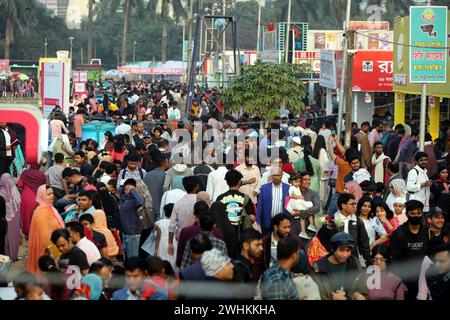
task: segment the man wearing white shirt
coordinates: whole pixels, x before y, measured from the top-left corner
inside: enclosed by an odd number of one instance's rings
[[[228,171],[224,162],[223,164],[219,164],[218,168],[210,173],[209,174],[207,180],[206,192],[208,193],[214,203],[218,196],[228,191],[229,188],[225,180],[225,176]]]
[[[7,128],[7,124],[1,121],[0,126],[0,176],[1,174],[9,172],[9,164],[10,164],[9,160],[12,155],[11,138]]]
[[[181,116],[180,110],[177,108],[177,104],[175,101],[171,101],[170,104],[170,106],[167,111],[167,115],[169,120],[180,120]]]
[[[90,265],[101,258],[101,255],[98,249],[94,243],[85,237],[83,224],[77,221],[74,221],[66,223],[66,227],[70,233],[72,243],[82,250],[86,255],[89,266]]]
[[[164,206],[168,204],[174,203],[181,199],[187,194],[184,190],[178,189],[172,189],[174,190],[169,190],[164,193],[161,200],[160,213],[164,212]]]
[[[427,172],[428,154],[420,151],[416,153],[415,158],[417,164],[414,168],[409,171],[407,179],[406,191],[408,192],[407,197],[408,200],[417,200],[421,201],[425,205],[423,210],[426,214],[430,209],[429,203],[430,197],[430,187],[432,183],[428,176]]]

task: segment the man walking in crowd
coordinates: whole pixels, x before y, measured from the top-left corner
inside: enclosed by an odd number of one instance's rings
[[[370,165],[370,161],[372,156],[372,149],[369,141],[368,136],[367,136],[370,130],[370,123],[368,122],[363,122],[361,125],[361,129],[355,136],[360,146],[361,154],[362,154],[361,165],[362,168],[368,169]]]
[[[419,200],[424,206],[424,212],[429,212],[430,189],[432,182],[429,178],[427,172],[427,165],[428,157],[427,153],[418,151],[415,155],[415,159],[417,164],[413,169],[409,171],[407,179],[406,191],[408,192],[407,199],[414,200]]]
[[[299,300],[299,295],[292,278],[291,270],[297,263],[299,258],[298,245],[297,241],[292,238],[286,237],[281,239],[276,248],[276,258],[277,262],[264,272],[261,282],[261,295],[264,300]]]
[[[339,220],[343,222],[344,226],[343,231],[351,236],[355,244],[352,248],[353,256],[357,258],[360,254],[366,263],[366,266],[370,265],[371,260],[370,257],[370,251],[369,240],[366,229],[363,222],[355,215],[356,209],[357,204],[354,195],[346,193],[339,195],[338,201],[338,205],[339,211],[335,216],[335,220]]]
[[[381,182],[386,185],[389,180],[389,174],[388,167],[391,161],[389,157],[384,154],[383,149],[383,145],[380,141],[376,141],[373,145],[374,152],[372,156],[370,168],[371,168],[371,174],[373,178],[375,183]]]
[[[418,292],[418,282],[420,273],[421,263],[426,253],[428,247],[429,239],[426,228],[422,222],[424,204],[417,200],[410,200],[405,204],[408,221],[395,230],[391,236],[389,244],[392,255],[393,266],[398,274],[402,279],[408,290],[406,300],[415,300]]]
[[[273,167],[271,172],[272,182],[264,185],[261,188],[257,203],[256,219],[257,223],[261,226],[263,235],[268,235],[271,231],[271,219],[276,215],[284,212],[285,201],[289,191],[289,185],[282,183],[281,179],[282,175],[282,169],[278,167]]]

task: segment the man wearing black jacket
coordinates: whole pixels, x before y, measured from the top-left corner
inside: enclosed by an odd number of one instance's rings
[[[257,263],[257,259],[260,258],[263,252],[262,241],[262,237],[261,233],[253,229],[247,229],[242,232],[240,237],[241,247],[241,255],[234,261],[235,271],[233,280],[242,284],[241,289],[249,292],[249,298],[253,298],[255,295],[257,282],[258,282],[262,272]]]
[[[417,200],[411,200],[405,203],[408,220],[392,233],[389,246],[392,254],[392,264],[394,273],[401,277],[408,290],[406,300],[416,300],[418,289],[418,282],[420,273],[421,263],[426,254],[429,242],[428,232],[422,222],[422,215],[424,206],[423,203]]]
[[[359,254],[363,257],[365,261],[367,266],[371,265],[370,248],[368,235],[363,222],[355,215],[356,207],[356,201],[354,195],[346,193],[342,193],[339,197],[337,202],[339,211],[335,216],[335,220],[340,220],[344,223],[343,231],[351,235],[354,241],[355,245],[352,249],[352,255],[358,259]]]

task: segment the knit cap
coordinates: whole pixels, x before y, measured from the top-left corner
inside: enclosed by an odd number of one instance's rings
[[[225,267],[231,260],[228,256],[223,255],[223,253],[214,247],[213,249],[204,252],[201,258],[201,264],[204,271],[207,276],[213,276]]]

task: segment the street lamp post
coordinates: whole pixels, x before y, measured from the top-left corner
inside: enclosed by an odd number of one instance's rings
[[[260,36],[261,22],[261,18],[262,10],[260,2],[258,2],[258,19],[257,36],[257,45],[256,49],[257,53],[257,60],[259,56],[260,42]]]
[[[135,40],[133,43],[133,62],[135,62],[135,60],[136,46],[137,42]]]
[[[292,4],[291,0],[289,0],[288,5],[288,11],[287,24],[286,28],[287,28],[285,44],[285,63],[288,63],[289,52],[290,40],[290,34],[291,16],[291,10]]]
[[[45,47],[45,51],[44,56],[47,57],[47,47],[48,45],[47,38],[45,38],[44,47]]]
[[[74,37],[72,36],[69,37],[70,45],[70,65],[72,69],[73,60],[72,56],[73,44]]]

